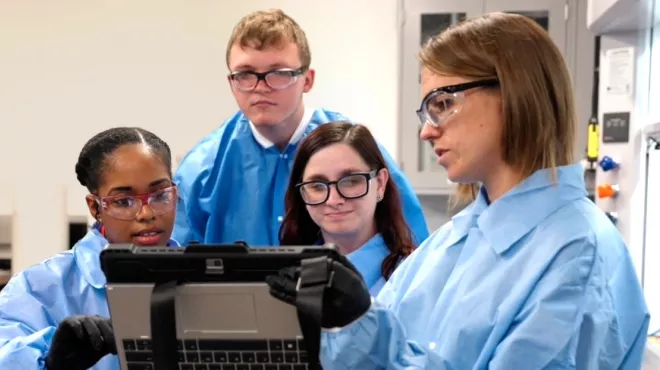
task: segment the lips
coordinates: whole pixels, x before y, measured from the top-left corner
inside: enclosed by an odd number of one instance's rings
[[[351,213],[353,211],[342,211],[338,212],[334,212],[328,213],[327,212],[326,217],[333,218],[340,218],[345,216]]]
[[[448,151],[449,150],[441,149],[434,149],[434,151],[438,157],[440,157]]]
[[[442,166],[446,168],[450,164],[446,162],[447,160],[446,154],[450,151],[449,150],[437,148],[438,149],[434,149],[434,151],[437,156],[437,163]]]
[[[157,245],[160,243],[162,235],[164,232],[164,230],[156,228],[151,228],[149,229],[145,229],[133,234],[133,240],[135,244],[142,246],[152,246]]]
[[[271,106],[275,105],[275,103],[267,100],[259,100],[251,104],[253,106]]]

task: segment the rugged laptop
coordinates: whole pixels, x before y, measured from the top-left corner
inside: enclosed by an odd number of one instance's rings
[[[271,297],[264,278],[284,267],[299,265],[302,259],[333,255],[339,252],[331,246],[253,248],[241,244],[229,245],[193,245],[186,247],[139,247],[124,244],[107,246],[101,253],[101,265],[107,280],[107,296],[122,370],[308,370],[308,359],[302,338],[296,309]]]

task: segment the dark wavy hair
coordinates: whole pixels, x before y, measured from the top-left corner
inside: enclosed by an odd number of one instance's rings
[[[311,156],[320,150],[331,145],[339,143],[347,144],[357,151],[363,160],[374,170],[386,169],[387,165],[376,141],[368,129],[364,125],[342,122],[331,122],[318,127],[301,142],[296,154],[285,199],[285,215],[280,230],[280,245],[312,245],[321,241],[320,228],[311,218],[308,212],[296,185],[301,182],[304,171]],[[401,202],[397,186],[389,175],[383,199],[377,203],[375,213],[376,227],[390,251],[389,255],[384,259],[381,266],[382,275],[386,280],[390,277],[400,260],[408,255],[414,250],[415,246],[412,240],[412,234],[403,216]]]

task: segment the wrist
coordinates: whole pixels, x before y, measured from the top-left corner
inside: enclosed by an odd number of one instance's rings
[[[365,308],[358,313],[358,312],[354,315],[346,322],[341,324],[331,323],[333,325],[322,326],[322,330],[328,332],[338,332],[360,321],[368,312],[374,302],[374,298],[370,296],[368,303]]]

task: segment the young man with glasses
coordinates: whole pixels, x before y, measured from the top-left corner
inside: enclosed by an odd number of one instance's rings
[[[174,238],[184,245],[192,241],[207,243],[228,243],[240,240],[256,246],[279,245],[279,229],[284,216],[284,200],[294,156],[300,140],[318,126],[331,121],[348,120],[341,114],[323,109],[312,109],[304,107],[303,96],[313,88],[315,71],[310,68],[311,55],[306,35],[296,22],[280,10],[266,10],[252,13],[243,18],[234,29],[227,46],[226,61],[229,69],[228,80],[240,110],[220,127],[202,140],[186,155],[175,175],[175,181],[180,189]],[[393,178],[400,189],[405,216],[418,244],[429,235],[421,206],[410,184],[390,156],[381,147]]]

